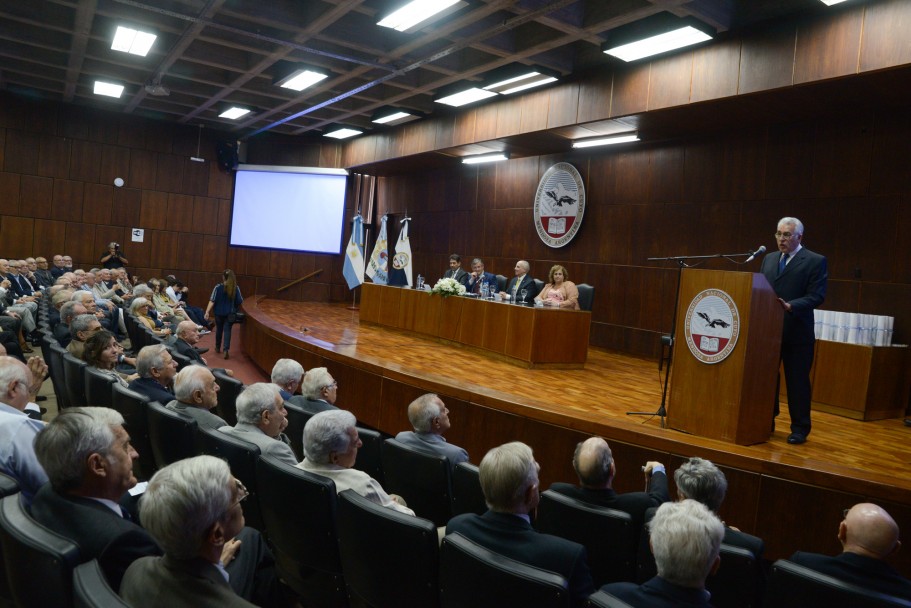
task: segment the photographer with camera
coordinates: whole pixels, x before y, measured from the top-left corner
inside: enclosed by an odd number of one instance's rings
[[[123,255],[119,244],[115,242],[109,243],[107,252],[102,254],[100,261],[104,269],[113,269],[125,267],[129,262]]]

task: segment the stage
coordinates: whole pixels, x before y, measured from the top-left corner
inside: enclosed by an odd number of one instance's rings
[[[721,466],[729,480],[728,496],[720,513],[726,523],[764,538],[768,559],[783,558],[798,549],[836,554],[839,549],[835,534],[843,509],[862,501],[876,502],[888,510],[908,535],[911,530],[911,430],[900,419],[866,422],[813,411],[813,432],[804,446],[786,444],[789,422],[786,411],[777,420],[777,429],[768,442],[745,447],[662,428],[658,416],[626,416],[627,411],[656,411],[661,403],[663,372],[659,375],[657,362],[590,347],[584,369],[527,369],[474,350],[359,321],[359,312],[337,305],[250,298],[243,305],[249,317],[242,330],[245,353],[267,374],[278,357],[291,357],[308,369],[325,365],[339,383],[338,405],[355,413],[357,418],[390,434],[409,428],[405,408],[412,399],[425,392],[438,392],[449,407],[452,427],[446,438],[468,450],[475,464],[491,446],[518,439],[531,445],[541,465],[542,488],[555,481],[576,481],[571,464],[575,443],[591,435],[601,435],[611,443],[618,470],[615,488],[621,492],[643,489],[639,467],[647,460],[660,460],[672,472],[686,456],[702,456]],[[892,563],[906,576],[911,575],[911,552],[903,552]]]

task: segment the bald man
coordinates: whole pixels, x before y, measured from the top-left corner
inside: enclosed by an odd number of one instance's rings
[[[847,510],[844,519],[838,527],[838,538],[844,549],[840,555],[833,557],[813,553],[795,552],[790,561],[853,584],[901,598],[911,598],[911,581],[903,577],[885,561],[887,557],[897,552],[901,546],[899,527],[891,516],[879,506],[871,503],[860,503]]]

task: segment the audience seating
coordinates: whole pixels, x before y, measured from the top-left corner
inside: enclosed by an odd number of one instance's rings
[[[722,543],[720,552],[721,564],[717,572],[706,579],[706,587],[711,593],[711,602],[714,608],[758,608],[761,604],[761,595],[764,585],[764,575],[761,563],[752,552],[744,548]]]
[[[67,390],[65,375],[63,357],[68,352],[64,349],[54,340],[49,344],[50,354],[50,359],[46,360],[54,389],[59,409],[65,409],[71,406]]]
[[[338,535],[343,571],[353,605],[365,605],[375,608],[383,608],[388,606],[426,608],[438,606],[439,542],[436,528],[430,520],[404,514],[370,501],[351,490],[346,490],[338,495]]]
[[[169,409],[157,402],[149,402],[146,408],[148,435],[156,467],[160,468],[177,461],[196,455],[196,437],[198,426],[197,422],[188,416]]]
[[[122,607],[129,608],[130,604],[121,599],[110,586],[97,560],[92,560],[76,567],[73,572],[73,591],[75,608],[118,608]]]
[[[303,605],[333,608],[347,605],[347,592],[343,575],[337,535],[335,483],[330,479],[316,475],[267,456],[261,456],[256,463],[256,474],[259,491],[259,502],[263,521],[269,533],[269,540],[275,556],[278,574],[287,585],[300,596]],[[377,556],[366,556],[371,559]]]
[[[390,437],[384,433],[359,426],[357,428],[359,437],[363,444],[358,453],[355,464],[353,468],[360,470],[368,474],[385,488],[385,476],[382,463],[382,446],[384,441]]]
[[[576,285],[579,292],[579,297],[578,301],[581,310],[586,311],[590,311],[592,310],[594,294],[594,287],[586,283]]]
[[[13,478],[0,472],[0,498],[17,494],[20,490],[18,482]],[[7,600],[7,603],[11,603],[12,597],[7,579],[2,553],[0,553],[0,599],[0,606],[4,605],[2,599]]]
[[[398,442],[394,439],[387,439],[384,443],[381,456],[385,478],[384,489],[389,493],[394,493],[402,496],[417,515],[432,520],[436,526],[445,526],[452,516],[452,498],[450,465],[447,458],[437,453],[423,450]]]
[[[127,431],[131,439],[131,443],[140,456],[134,463],[134,471],[139,480],[148,480],[157,469],[148,431],[148,417],[146,412],[148,401],[146,396],[131,390],[115,382],[112,386],[112,408],[120,412],[124,418]]]
[[[440,549],[440,595],[442,608],[500,608],[504,606],[533,606],[537,608],[569,608],[571,600],[567,581],[558,574],[524,564],[491,551],[455,532],[444,537]]]
[[[314,415],[305,410],[300,406],[290,402],[285,401],[284,405],[287,412],[288,425],[286,428],[285,433],[289,438],[293,450],[300,460],[304,459],[303,447],[302,443],[303,431],[307,421]]]
[[[537,288],[538,293],[539,293],[543,290],[545,283],[545,282],[539,279],[535,278],[533,279]]]
[[[127,334],[130,339],[131,347],[134,353],[138,353],[138,351],[141,347],[141,341],[138,335],[139,327],[139,323],[133,314],[126,310],[125,309],[123,317],[125,326],[127,330]]]
[[[635,580],[638,542],[638,531],[634,528],[631,516],[625,512],[589,504],[549,490],[542,493],[535,526],[540,532],[556,535],[586,546],[590,568],[596,588],[610,582]]]
[[[236,399],[244,387],[242,382],[227,375],[222,371],[212,370],[214,376],[219,387],[218,400],[216,411],[221,418],[226,421],[229,426],[233,426],[237,424],[236,407]]]
[[[452,473],[453,511],[453,516],[465,513],[483,514],[488,510],[483,492],[480,485],[478,466],[466,462],[457,464]]]
[[[17,606],[66,608],[73,606],[72,589],[72,570],[80,562],[79,549],[75,543],[51,531],[34,521],[20,501],[20,495],[11,495],[0,500],[0,539],[7,578],[13,600]]]
[[[250,495],[242,504],[246,524],[264,533],[265,529],[259,504],[256,477],[256,462],[260,455],[260,449],[256,445],[213,429],[200,428],[197,433],[198,447],[198,453],[216,456],[227,461],[234,476],[242,482],[247,489]]]
[[[173,358],[177,362],[178,368],[178,372],[190,365],[194,363],[186,356],[181,354],[175,349],[168,349]]]
[[[63,363],[64,375],[69,404],[74,407],[82,407],[87,406],[85,392],[85,376],[84,369],[88,363],[73,356],[70,352],[63,354]]]
[[[497,287],[497,292],[504,292],[508,283],[508,278],[504,275],[498,274],[496,275]]]
[[[96,368],[91,366],[84,367],[85,381],[85,393],[87,405],[105,407],[111,408],[113,404],[112,386],[116,381],[113,377],[100,371]]]
[[[586,608],[633,608],[631,605],[608,593],[602,591],[598,591],[589,597],[585,604]]]
[[[911,608],[911,599],[899,598],[849,583],[786,560],[778,560],[773,564],[764,596],[764,607],[771,608],[840,607],[863,608]]]
[[[12,495],[18,493],[20,489],[17,480],[5,474],[0,473],[0,498]]]

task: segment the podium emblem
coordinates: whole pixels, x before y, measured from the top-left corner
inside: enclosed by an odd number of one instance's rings
[[[716,289],[707,289],[696,295],[689,305],[685,319],[685,335],[687,346],[694,357],[706,364],[719,363],[728,357],[735,348],[740,332],[740,319],[738,310],[732,298],[726,292]]]
[[[569,163],[557,163],[547,170],[538,184],[534,204],[534,218],[536,230],[539,237],[545,244],[553,248],[561,248],[572,240],[580,228],[584,213],[586,200],[583,180],[577,169]]]

